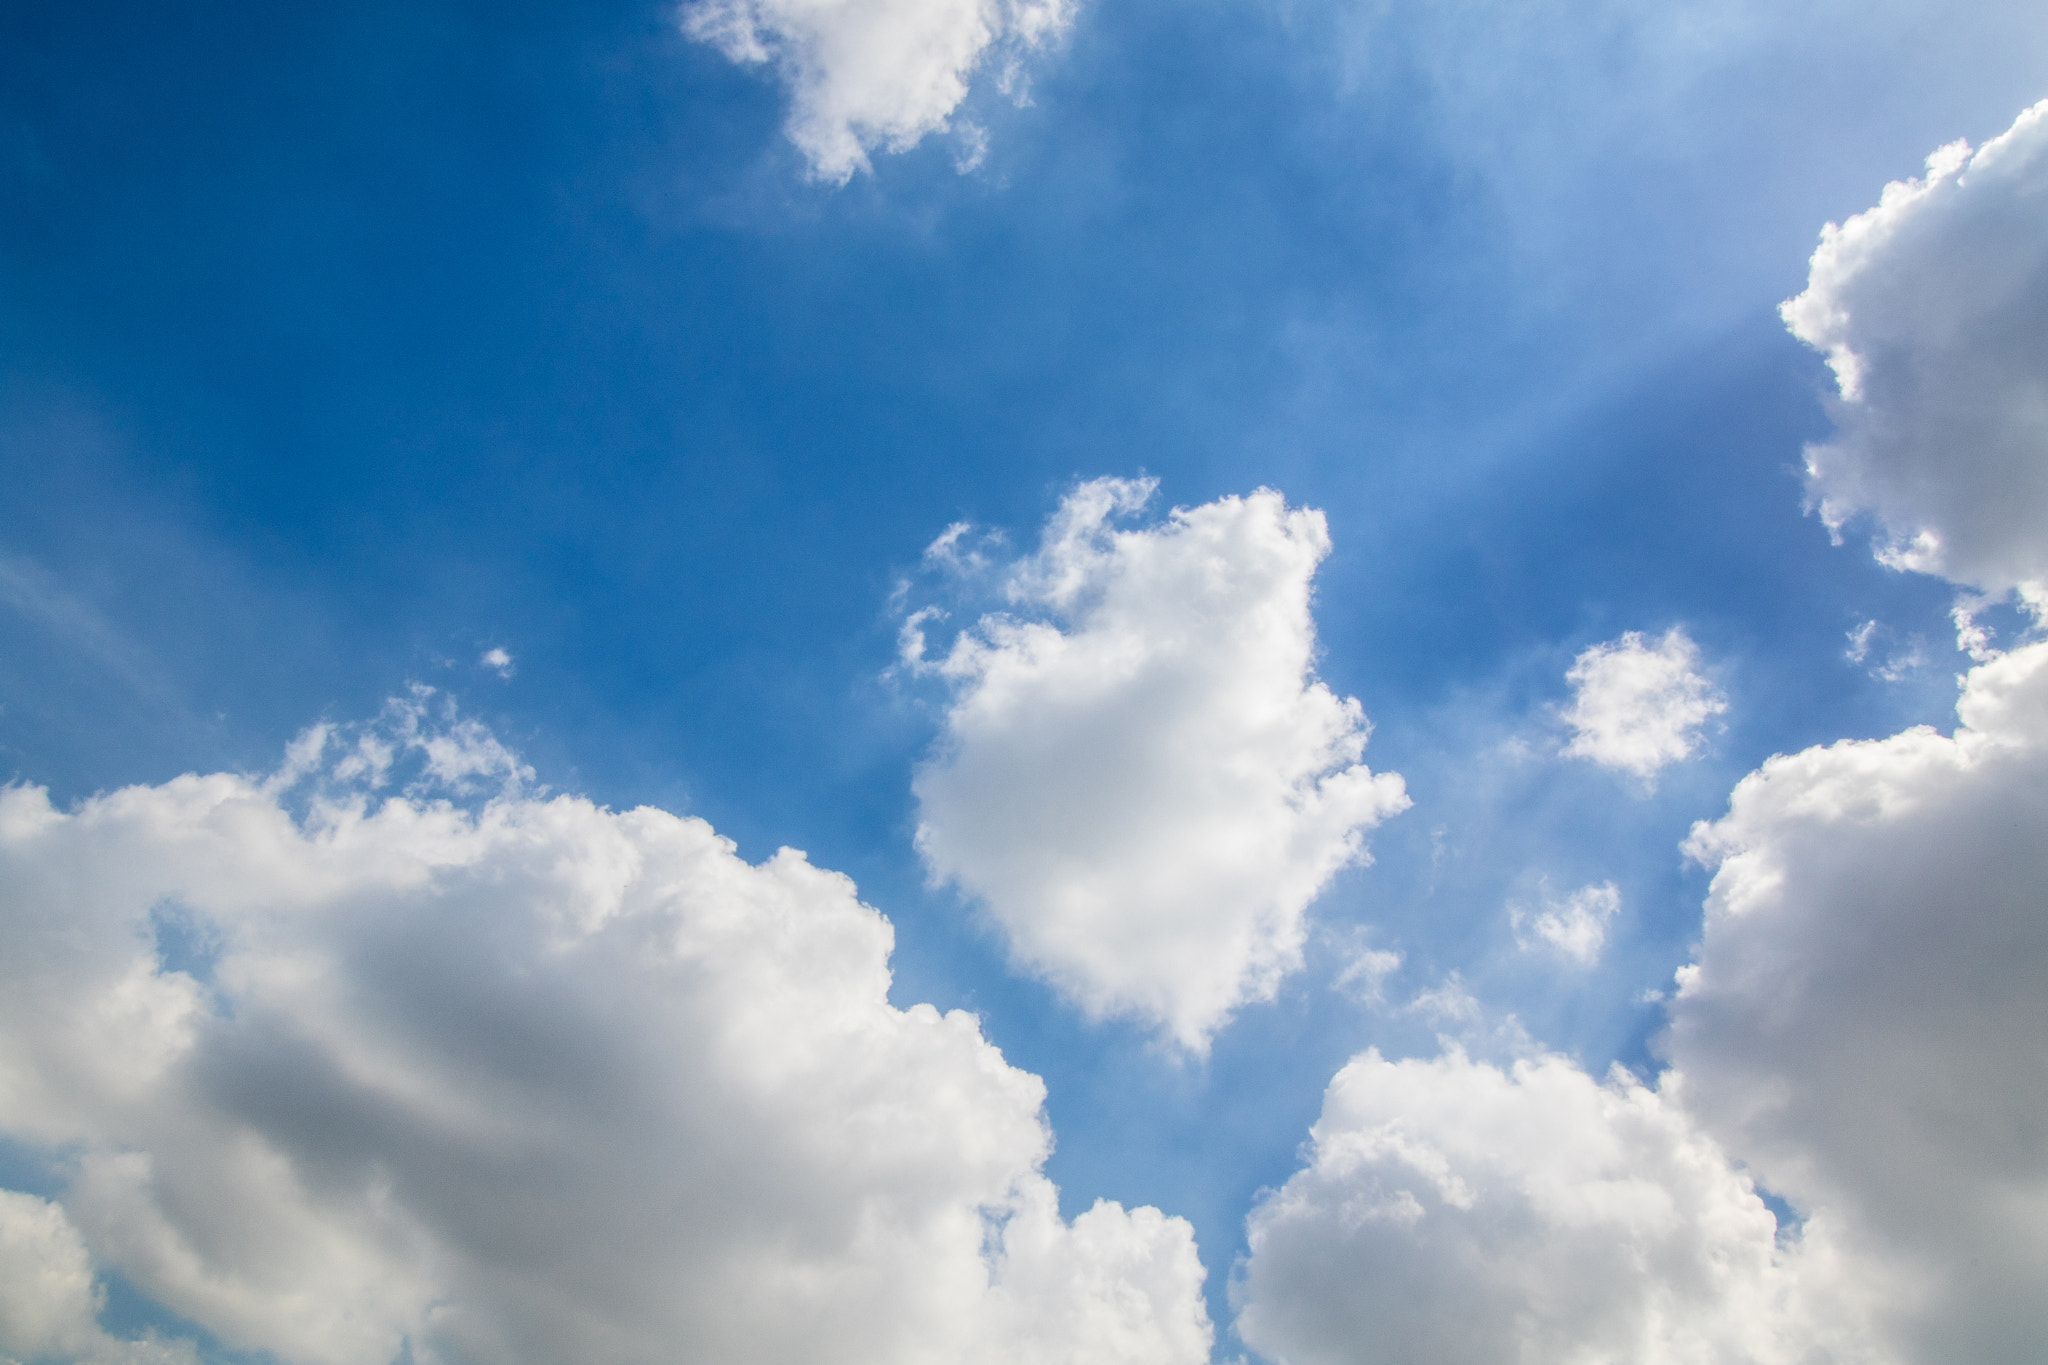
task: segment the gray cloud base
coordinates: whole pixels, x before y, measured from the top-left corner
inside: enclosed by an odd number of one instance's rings
[[[1997,654],[1979,632],[1951,736],[1926,727],[1774,757],[1735,787],[1726,816],[1695,827],[1686,851],[1714,870],[1700,946],[1669,1005],[1668,1070],[1653,1091],[1620,1074],[1600,1086],[1567,1059],[1530,1055],[1503,1071],[1451,1050],[1431,1061],[1355,1057],[1331,1083],[1303,1168],[1255,1210],[1235,1292],[1243,1338],[1284,1365],[1364,1365],[1368,1362],[1850,1362],[1987,1365],[2042,1356],[2048,1330],[2048,1025],[2039,994],[2048,960],[2048,642]],[[1837,440],[1808,449],[1810,488],[1831,526],[1874,515],[1887,562],[2048,607],[2048,101],[1974,155],[1959,143],[1934,154],[1925,180],[1887,186],[1879,206],[1823,233],[1806,292],[1783,307],[1788,326],[1827,355],[1840,381]],[[1587,720],[1643,708],[1587,705],[1594,664],[1618,657],[1657,662],[1636,636],[1580,656],[1573,753],[1631,727]],[[1802,1223],[1778,1230],[1751,1184],[1752,1174],[1791,1202]],[[1653,693],[1634,663],[1607,692],[1624,700]],[[1664,671],[1692,677],[1689,656]]]
[[[1808,492],[1834,528],[1861,514],[1875,518],[1883,533],[1879,552],[1887,561],[1999,594],[2019,587],[2034,601],[2048,603],[2048,231],[2048,102],[2042,102],[1974,154],[1959,142],[1931,155],[1925,179],[1888,185],[1878,205],[1824,231],[1805,291],[1781,310],[1793,333],[1827,355],[1839,381],[1835,439],[1807,449]]]
[[[472,812],[418,793],[378,802],[321,800],[296,820],[273,785],[219,773],[117,792],[61,813],[34,787],[0,793],[0,1133],[47,1152],[71,1173],[60,1212],[93,1258],[229,1344],[312,1365],[386,1365],[408,1340],[416,1359],[479,1362],[832,1361],[1199,1362],[1208,1354],[1201,1268],[1187,1223],[1106,1203],[1065,1224],[1039,1167],[1049,1148],[1039,1079],[1007,1065],[970,1015],[888,1004],[890,929],[845,880],[788,850],[749,866],[703,823],[648,809],[615,814],[578,799],[501,795]]]
[[[2048,978],[2048,700],[2048,643],[1982,665],[1969,674],[1952,737],[1921,727],[1878,741],[1850,741],[1772,760],[1736,788],[1728,815],[1694,833],[1692,851],[1716,866],[1701,949],[1672,1007],[1671,1057],[1685,1075],[1689,1106],[1776,1190],[1839,1224],[1847,1247],[1900,1291],[1890,1296],[1894,1329],[1912,1360],[1991,1362],[2035,1357],[2048,1339],[2048,1312],[2038,1291],[2048,1274],[2048,1021],[2041,1008],[2040,984]]]

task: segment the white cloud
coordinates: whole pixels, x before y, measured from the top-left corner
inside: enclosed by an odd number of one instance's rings
[[[1062,35],[1072,22],[1073,0],[692,0],[681,10],[684,31],[741,64],[772,64],[791,97],[786,130],[818,179],[840,183],[869,166],[868,153],[878,148],[901,152],[948,125],[979,69],[995,64],[999,88],[1013,91],[1023,55]],[[969,129],[964,168],[971,168],[979,130]]]
[[[1573,688],[1573,700],[1562,716],[1573,733],[1563,752],[1653,782],[1660,768],[1689,757],[1699,746],[1704,723],[1727,710],[1727,702],[1699,671],[1699,650],[1680,628],[1674,627],[1652,645],[1637,631],[1582,651],[1566,675]]]
[[[1889,184],[1876,207],[1823,230],[1805,291],[1780,310],[1794,334],[1826,354],[1838,380],[1837,438],[1806,451],[1809,493],[1832,531],[1859,514],[1874,517],[1883,534],[1880,556],[1900,567],[1932,573],[1997,594],[2023,587],[2037,598],[2048,591],[2048,231],[2048,100],[1973,155],[1965,142],[1952,143],[1929,156],[1925,179]]]
[[[471,809],[444,796],[497,751],[414,695],[375,726],[318,731],[274,783],[221,773],[120,790],[60,812],[33,786],[0,791],[0,1136],[63,1159],[62,1211],[5,1203],[10,1228],[26,1218],[40,1266],[63,1282],[46,1318],[8,1318],[22,1351],[91,1359],[79,1248],[227,1343],[299,1365],[387,1365],[404,1343],[425,1362],[745,1360],[751,1362],[1201,1362],[1209,1353],[1201,1266],[1186,1222],[1105,1202],[1067,1224],[1040,1169],[1050,1145],[1039,1078],[1009,1067],[969,1014],[889,1004],[891,926],[846,881],[789,850],[751,866],[701,821],[502,789]],[[391,759],[340,773],[374,739]]]
[[[1252,1214],[1249,1257],[1234,1288],[1243,1339],[1281,1365],[1387,1362],[1898,1362],[1902,1365],[1988,1365],[2040,1356],[2048,1326],[2048,1025],[2039,990],[2048,973],[2048,643],[1995,656],[1968,675],[1953,736],[1925,728],[1773,758],[1736,788],[1726,817],[1695,828],[1687,851],[1715,868],[1701,945],[1670,1003],[1669,1070],[1653,1091],[1618,1073],[1601,1087],[1563,1058],[1531,1056],[1494,1068],[1451,1048],[1437,1060],[1391,1063],[1369,1051],[1334,1080],[1304,1168]],[[1484,1012],[1454,978],[1410,1007],[1476,1036]],[[1749,1173],[1790,1202],[1801,1221],[1776,1235]]]
[[[1874,637],[1884,628],[1874,619],[1866,621],[1847,632],[1848,646],[1845,652],[1845,657],[1854,663],[1861,664],[1868,658]]]
[[[1300,966],[1306,908],[1338,869],[1364,859],[1363,832],[1408,804],[1398,776],[1372,774],[1360,760],[1369,730],[1360,707],[1315,679],[1311,580],[1329,545],[1321,513],[1290,508],[1270,489],[1173,512],[1159,525],[1118,531],[1111,522],[1144,506],[1151,483],[1101,479],[1075,488],[1049,524],[1040,549],[1011,568],[1006,589],[1018,615],[986,615],[932,665],[954,688],[939,749],[917,774],[918,842],[932,874],[982,899],[1021,963],[1043,974],[1092,1016],[1135,1015],[1197,1052],[1239,1005],[1272,996],[1282,975]]]
[[[1912,640],[1890,650],[1881,663],[1871,663],[1881,641],[1895,638],[1893,631],[1873,618],[1846,632],[1848,644],[1843,656],[1851,663],[1868,666],[1866,670],[1870,676],[1886,682],[1897,682],[1927,663],[1918,641]],[[1963,620],[1958,616],[1959,648],[1968,649]],[[1964,610],[1959,604],[1957,612]]]
[[[1250,1253],[1233,1288],[1243,1340],[1281,1365],[1429,1362],[1438,1365],[1765,1365],[1864,1360],[1853,1312],[1819,1226],[1781,1244],[1772,1213],[1713,1141],[1696,1131],[1677,1102],[1617,1071],[1603,1086],[1560,1056],[1525,1057],[1506,1069],[1474,1061],[1455,1047],[1436,1059],[1389,1062],[1372,1050],[1353,1059],[1331,1082],[1304,1167],[1253,1211],[1248,1231]]]
[[[423,684],[414,683],[403,697],[388,698],[376,721],[343,725],[323,723],[307,728],[288,746],[284,764],[264,785],[275,793],[312,777],[323,788],[378,790],[390,784],[401,770],[412,774],[406,793],[468,796],[495,789],[504,796],[518,795],[534,787],[535,772],[478,721],[460,715],[452,699]]]
[[[481,654],[478,661],[479,666],[495,672],[499,677],[509,679],[515,671],[515,661],[511,653],[501,646],[494,646]]]
[[[1597,961],[1606,941],[1608,926],[1620,909],[1620,893],[1611,881],[1584,886],[1560,900],[1544,892],[1539,909],[1517,902],[1509,904],[1509,918],[1519,944],[1525,949],[1545,948],[1589,967]]]
[[[1909,1362],[1913,1365],[1987,1365],[2042,1356],[2048,1322],[2048,1015],[2040,1008],[2048,954],[2048,643],[1997,651],[1977,617],[1991,599],[1965,594],[1954,610],[1961,645],[1973,655],[1952,736],[1927,727],[1772,758],[1738,785],[1723,819],[1695,827],[1687,852],[1715,869],[1700,946],[1669,1001],[1668,1071],[1653,1092],[1617,1074],[1604,1088],[1558,1057],[1491,1069],[1461,1054],[1395,1065],[1367,1052],[1333,1081],[1306,1167],[1256,1210],[1238,1294],[1244,1339],[1279,1362]],[[1808,291],[1785,308],[1795,332],[1828,353],[1842,384],[1838,442],[1808,451],[1811,488],[1832,528],[1860,512],[1877,517],[1890,562],[2042,607],[2048,594],[2048,103],[1973,157],[1960,145],[1936,154],[1927,180],[1888,188],[1879,207],[1824,235]],[[1572,751],[1647,775],[1692,749],[1698,726],[1723,706],[1695,671],[1696,651],[1675,632],[1655,651],[1634,635],[1579,658]],[[1776,1237],[1742,1170],[1754,1174],[1802,1215],[1796,1235]],[[1849,658],[1866,663],[1885,632],[1874,621],[1851,633]],[[1449,984],[1437,1012],[1467,1024],[1479,1012]],[[1919,662],[1912,648],[1877,671],[1894,677]]]
[[[1331,987],[1362,1004],[1377,1006],[1385,1004],[1385,984],[1404,965],[1404,955],[1396,950],[1374,948],[1362,941],[1354,941],[1346,955],[1346,962],[1333,979]]]
[[[120,1340],[103,1331],[97,1320],[103,1298],[94,1264],[80,1236],[59,1205],[22,1193],[0,1189],[0,1361],[72,1360],[88,1365],[191,1365],[195,1357],[190,1342],[166,1342],[149,1335],[139,1340]]]
[[[1912,1359],[1938,1363],[2037,1359],[2048,1341],[2048,1311],[2038,1289],[2048,1278],[2048,1020],[2040,995],[2048,970],[2048,645],[2031,645],[1979,666],[1968,675],[1952,737],[1921,726],[1879,741],[1850,741],[1771,759],[1736,788],[1726,817],[1696,829],[1689,850],[1716,869],[1698,961],[1682,974],[1669,1045],[1693,1107],[1772,1186],[1804,1208],[1825,1211],[1869,1264],[1890,1266],[1916,1291],[1895,1301]]]

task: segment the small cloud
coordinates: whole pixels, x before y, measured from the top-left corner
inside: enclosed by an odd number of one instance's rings
[[[499,646],[494,646],[482,654],[478,659],[479,666],[493,671],[501,678],[509,679],[515,673],[515,661],[510,652]]]
[[[453,699],[415,682],[404,696],[390,697],[375,720],[345,724],[322,722],[304,730],[288,744],[283,764],[261,782],[261,791],[273,798],[307,784],[317,794],[345,805],[402,779],[403,791],[415,799],[495,796],[507,799],[536,790],[533,770],[479,721],[462,716]]]
[[[954,159],[955,171],[964,175],[978,170],[986,160],[989,149],[989,137],[986,129],[975,123],[962,123],[955,128],[957,144]]]
[[[2002,656],[2004,651],[1994,646],[1995,632],[1977,618],[1995,603],[1992,598],[1977,594],[1961,594],[1953,603],[1950,614],[1956,630],[1957,649],[1978,663],[1990,662]]]
[[[948,614],[937,606],[928,606],[909,613],[900,624],[898,632],[898,666],[914,676],[937,671],[940,665],[930,661],[927,654],[929,642],[925,628],[927,622],[945,620]]]
[[[1459,972],[1452,970],[1436,986],[1420,991],[1394,1012],[1421,1019],[1437,1031],[1439,1042],[1447,1047],[1455,1046],[1472,1054],[1510,1059],[1537,1056],[1542,1050],[1515,1013],[1494,1015],[1472,992]]]
[[[1374,948],[1360,941],[1351,944],[1348,961],[1332,982],[1332,988],[1362,1004],[1376,1006],[1384,1003],[1386,982],[1403,965],[1404,957],[1400,951]]]
[[[679,13],[685,35],[714,47],[735,64],[772,67],[790,95],[784,133],[804,157],[813,180],[841,185],[870,167],[871,151],[905,152],[930,134],[954,130],[963,146],[956,163],[964,173],[981,164],[987,137],[976,122],[955,116],[981,74],[993,68],[996,89],[1021,105],[1029,96],[1019,69],[1027,55],[1059,40],[1073,23],[1073,0],[874,0],[859,5],[809,3],[805,0],[690,0]]]
[[[1470,1025],[1481,1019],[1484,1013],[1481,1004],[1465,985],[1461,974],[1453,971],[1436,986],[1418,993],[1405,1008],[1404,1012],[1419,1016],[1440,1027],[1448,1025]]]
[[[1910,673],[1924,665],[1927,661],[1917,642],[1912,642],[1905,650],[1889,655],[1884,663],[1869,670],[1872,676],[1884,682],[1893,683],[1899,682]]]
[[[1909,640],[1903,646],[1885,650],[1882,662],[1871,662],[1877,654],[1879,642],[1896,638],[1890,628],[1873,619],[1866,621],[1847,632],[1848,644],[1843,656],[1852,664],[1867,665],[1866,672],[1872,677],[1887,682],[1897,682],[1927,662],[1918,639]]]
[[[1674,627],[1653,644],[1636,631],[1584,650],[1566,675],[1575,695],[1562,717],[1574,733],[1563,753],[1631,774],[1650,786],[1661,768],[1690,756],[1699,748],[1705,722],[1729,709],[1726,700],[1699,670],[1699,650],[1680,627]]]
[[[1562,955],[1584,966],[1594,965],[1604,947],[1608,926],[1620,909],[1620,892],[1611,881],[1584,886],[1561,899],[1551,896],[1546,889],[1539,907],[1533,909],[1522,903],[1509,903],[1508,912],[1517,942],[1525,951],[1548,950]]]

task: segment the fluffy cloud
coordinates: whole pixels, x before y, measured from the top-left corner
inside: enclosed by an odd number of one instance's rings
[[[1781,1244],[1774,1216],[1717,1145],[1694,1128],[1681,1106],[1618,1071],[1603,1086],[1559,1056],[1525,1058],[1504,1071],[1453,1050],[1436,1059],[1389,1062],[1372,1050],[1352,1060],[1331,1082],[1304,1168],[1254,1210],[1249,1227],[1250,1254],[1234,1287],[1242,1338],[1281,1365],[1736,1365],[1866,1359],[1820,1226]]]
[[[2037,601],[2048,595],[2048,231],[2048,102],[2042,102],[1975,154],[1961,141],[1931,155],[1925,179],[1887,185],[1877,207],[1824,229],[1805,291],[1781,309],[1793,333],[1826,354],[1838,380],[1837,438],[1806,450],[1809,492],[1831,529],[1862,513],[1874,517],[1883,533],[1880,555],[1898,566],[1929,572],[1997,594],[2022,587]]]
[[[1701,944],[1670,1005],[1669,1070],[1653,1092],[1618,1073],[1602,1086],[1559,1057],[1529,1057],[1503,1071],[1453,1052],[1431,1061],[1357,1057],[1332,1083],[1305,1167],[1252,1214],[1249,1256],[1235,1290],[1244,1340],[1283,1365],[1383,1362],[1912,1362],[1916,1365],[1988,1365],[2040,1356],[2048,1329],[2038,1286],[2048,1277],[2048,1024],[2039,1003],[2048,947],[2048,643],[1985,661],[1967,677],[1952,736],[1927,727],[1775,757],[1737,786],[1725,817],[1696,827],[1687,851],[1715,869]],[[1791,1202],[1802,1224],[1776,1236],[1749,1173]],[[1448,989],[1461,1021],[1477,1016],[1469,997]]]
[[[1605,944],[1608,925],[1620,909],[1620,895],[1613,882],[1584,886],[1560,900],[1545,892],[1539,907],[1533,908],[1519,902],[1509,904],[1510,921],[1519,943],[1526,949],[1545,948],[1588,966],[1596,962]]]
[[[944,127],[965,98],[974,73],[994,56],[1000,68],[999,85],[1012,85],[1020,56],[1063,33],[1072,21],[1072,0],[693,0],[682,10],[685,32],[742,64],[772,64],[791,95],[786,131],[819,179],[842,183],[867,166],[870,149],[901,151]]]
[[[411,697],[375,726],[312,731],[273,782],[218,773],[118,791],[60,812],[33,786],[0,791],[0,1135],[44,1152],[67,1179],[61,1210],[8,1195],[2,1256],[31,1259],[55,1285],[43,1319],[8,1310],[9,1351],[93,1360],[85,1252],[228,1344],[302,1365],[385,1365],[407,1346],[420,1362],[747,1360],[751,1362],[1202,1362],[1209,1348],[1200,1263],[1186,1222],[1104,1202],[1067,1224],[1040,1169],[1049,1146],[1039,1079],[1008,1066],[969,1015],[888,1003],[890,927],[845,880],[787,849],[753,866],[701,821],[506,788],[470,807],[435,794],[509,761],[494,740]]]
[[[0,1190],[0,1361],[70,1360],[92,1365],[191,1365],[195,1355],[189,1342],[166,1343],[150,1337],[135,1341],[118,1340],[102,1330],[96,1321],[101,1299],[95,1268],[79,1234],[59,1205],[19,1192]]]
[[[1102,480],[1077,487],[1050,522],[1039,551],[1008,570],[1007,594],[1020,615],[985,615],[935,667],[954,687],[940,749],[916,776],[920,847],[933,874],[982,899],[1023,963],[1042,973],[1092,1015],[1133,1014],[1197,1052],[1237,1006],[1272,995],[1283,975],[1300,964],[1305,910],[1336,870],[1363,859],[1362,832],[1408,804],[1399,777],[1372,774],[1361,761],[1368,731],[1360,706],[1314,679],[1311,580],[1329,545],[1323,518],[1266,490],[1171,513],[1160,525],[1118,531],[1111,520],[1138,511],[1153,492],[1150,482]]]
[[[1974,657],[1950,736],[1928,727],[1771,758],[1736,787],[1724,818],[1695,827],[1687,851],[1714,870],[1701,943],[1670,1004],[1669,1070],[1653,1092],[1617,1075],[1604,1087],[1556,1057],[1498,1070],[1453,1053],[1431,1062],[1358,1057],[1333,1082],[1306,1167],[1255,1211],[1239,1295],[1244,1339],[1286,1365],[1374,1361],[1868,1361],[1976,1365],[2041,1358],[2048,1333],[2048,1031],[2040,990],[2048,962],[2048,642],[1997,654],[1963,600],[1956,619]],[[1832,527],[1861,512],[1877,517],[1890,562],[2048,605],[2048,253],[2048,104],[1972,157],[1960,144],[1935,155],[1926,180],[1887,188],[1879,207],[1825,233],[1808,290],[1784,309],[1796,333],[1827,352],[1841,383],[1840,439],[1808,451],[1811,488]],[[1685,752],[1719,703],[1695,671],[1696,651],[1675,632],[1654,650],[1633,636],[1580,656],[1572,752],[1648,775]],[[1773,1238],[1768,1215],[1734,1162],[1788,1200],[1803,1219],[1796,1236]],[[1852,658],[1869,657],[1875,625],[1852,635]]]
[[[1566,675],[1574,696],[1562,717],[1573,732],[1564,753],[1633,774],[1648,784],[1665,765],[1688,758],[1699,745],[1704,723],[1727,710],[1727,703],[1699,671],[1699,650],[1680,628],[1674,627],[1652,645],[1639,632],[1627,632],[1619,639],[1591,647],[1579,655]]]
[[[1672,1007],[1671,1056],[1686,1075],[1690,1104],[1774,1189],[1834,1219],[1870,1264],[1887,1266],[1915,1292],[1895,1296],[1899,1330],[1920,1361],[1985,1362],[2038,1358],[2048,1343],[2048,1313],[2038,1289],[2048,1278],[2048,1021],[2040,996],[2048,961],[2048,645],[2032,645],[1977,667],[1968,677],[1951,737],[1924,726],[1878,741],[1852,741],[1772,759],[1736,787],[1727,816],[1694,832],[1690,851],[1716,868],[1701,948]]]

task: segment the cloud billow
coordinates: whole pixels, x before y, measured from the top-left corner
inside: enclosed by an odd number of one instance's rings
[[[932,665],[952,686],[941,742],[916,777],[919,846],[933,875],[981,900],[1022,964],[1043,975],[1093,1017],[1133,1016],[1197,1053],[1239,1006],[1272,996],[1282,976],[1300,965],[1305,911],[1336,871],[1364,859],[1363,833],[1408,804],[1399,776],[1372,773],[1361,760],[1369,728],[1360,707],[1315,678],[1311,580],[1329,545],[1321,513],[1291,508],[1271,490],[1174,511],[1160,524],[1117,530],[1113,519],[1138,512],[1153,491],[1149,482],[1098,480],[1073,490],[1047,528],[1041,548],[1006,571],[1012,612],[986,615]]]
[[[124,789],[60,811],[34,786],[0,792],[0,1137],[61,1162],[61,1206],[0,1205],[0,1245],[26,1226],[52,1266],[77,1249],[225,1344],[299,1365],[385,1365],[407,1345],[418,1361],[811,1362],[1095,1361],[1195,1365],[1209,1355],[1200,1261],[1186,1222],[1105,1202],[1066,1222],[1041,1168],[1050,1146],[1040,1079],[1008,1065],[968,1014],[889,1004],[891,927],[840,877],[787,850],[750,865],[700,820],[510,790],[465,804],[415,784],[379,799],[383,771],[357,769],[357,795],[310,740],[278,783],[219,773]],[[84,1359],[117,1358],[74,1312],[37,1336]],[[322,788],[300,816],[280,804],[318,761]],[[415,727],[427,769],[462,769]],[[474,749],[489,737],[473,729],[440,738]]]
[[[1887,185],[1878,205],[1822,232],[1805,291],[1781,307],[1792,333],[1825,354],[1837,377],[1836,437],[1806,448],[1808,493],[1832,530],[1863,514],[1882,528],[1881,558],[1998,595],[2016,589],[2048,604],[2048,230],[2048,100],[1974,153],[1960,141],[1930,155],[1925,178]]]
[[[1661,1050],[1671,1065],[1652,1090],[1618,1074],[1602,1087],[1566,1058],[1529,1054],[1503,1070],[1450,1051],[1430,1061],[1356,1057],[1332,1083],[1303,1168],[1252,1213],[1249,1257],[1237,1287],[1240,1335],[1284,1365],[1366,1365],[1370,1362],[1869,1362],[1873,1365],[1988,1365],[2035,1356],[2048,1331],[2039,1285],[2048,1277],[2048,1035],[2038,996],[2048,973],[2048,643],[2035,643],[1981,664],[1967,676],[1952,736],[1926,727],[1774,757],[1736,786],[1726,815],[1695,827],[1686,851],[1714,871],[1695,960],[1680,971]],[[1786,1199],[1798,1222],[1775,1229],[1751,1181]]]
[[[1233,1288],[1242,1338],[1283,1365],[1694,1365],[1802,1365],[1816,1359],[1867,1360],[1859,1298],[1838,1276],[1821,1228],[1781,1245],[1775,1219],[1747,1178],[1672,1096],[1618,1071],[1603,1085],[1562,1056],[1530,1056],[1504,1069],[1451,1049],[1438,1058],[1392,1062],[1372,1050],[1353,1059],[1330,1083],[1302,1169],[1255,1207],[1248,1225],[1249,1255]]]
[[[1685,852],[1713,872],[1699,943],[1667,1003],[1666,1070],[1652,1089],[1618,1073],[1601,1086],[1571,1061],[1530,1051],[1504,1070],[1458,1053],[1396,1063],[1361,1053],[1332,1082],[1301,1170],[1254,1211],[1236,1294],[1244,1340],[1286,1365],[1365,1365],[1369,1362],[1855,1362],[1859,1365],[1992,1365],[2039,1357],[2048,1338],[2048,1035],[2039,994],[2048,966],[2048,642],[1998,652],[1976,638],[1951,735],[1928,726],[1771,757],[1736,785],[1724,816],[1695,825]],[[1879,206],[1825,236],[1809,290],[1785,309],[1798,334],[1830,352],[1842,389],[1837,442],[1809,450],[1810,483],[1831,523],[1869,512],[1885,527],[1890,562],[2043,605],[2048,569],[2041,411],[2048,104],[1972,157],[1961,147],[1936,153],[1926,181],[1888,187]],[[1629,699],[1687,693],[1691,646],[1673,633],[1658,648],[1633,635],[1579,657],[1572,721],[1583,756],[1647,774],[1689,750],[1707,691],[1676,708]],[[1784,1200],[1795,1219],[1774,1231],[1755,1181]]]
[[[1771,759],[1737,786],[1725,817],[1695,829],[1688,850],[1715,870],[1701,945],[1672,1005],[1671,1059],[1686,1074],[1689,1103],[1767,1181],[1802,1208],[1827,1211],[1865,1261],[1911,1289],[1891,1305],[1909,1360],[1988,1361],[2028,1358],[2048,1339],[2048,1318],[2038,1288],[2048,1277],[2048,1085],[2048,1030],[2039,1001],[2048,973],[2048,839],[2048,644],[2033,644],[1975,668],[1967,678],[1953,736],[1923,726],[1877,741],[1849,741]]]

